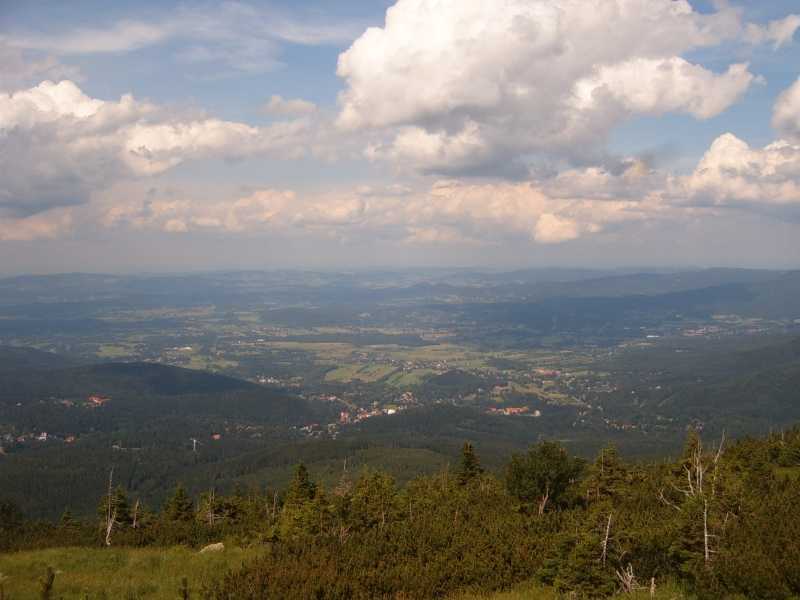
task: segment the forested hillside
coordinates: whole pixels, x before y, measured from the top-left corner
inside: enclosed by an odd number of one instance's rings
[[[301,463],[287,489],[270,491],[256,486],[223,496],[212,489],[194,498],[180,484],[161,507],[147,506],[112,479],[107,494],[98,496],[96,518],[79,520],[66,511],[58,523],[25,520],[22,507],[4,503],[0,512],[0,547],[4,552],[51,547],[107,548],[185,545],[196,548],[222,541],[229,547],[255,549],[255,559],[208,582],[186,581],[185,592],[209,599],[282,598],[437,598],[468,590],[490,592],[528,581],[573,598],[597,598],[639,591],[653,593],[664,588],[700,598],[789,598],[800,593],[800,428],[761,439],[705,440],[691,431],[679,460],[632,464],[621,459],[613,445],[602,450],[591,462],[571,457],[560,444],[546,440],[512,456],[494,473],[483,469],[478,449],[464,443],[459,465],[399,486],[388,474],[373,469],[354,472],[343,467],[336,485],[323,487]],[[58,564],[48,585],[59,594]],[[97,583],[87,579],[87,590]]]

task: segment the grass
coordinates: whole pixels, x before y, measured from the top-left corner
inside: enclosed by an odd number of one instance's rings
[[[38,600],[41,596],[41,581],[50,566],[56,573],[52,597],[67,600],[124,599],[153,600],[178,598],[182,580],[186,576],[192,597],[197,597],[203,585],[219,578],[230,568],[235,568],[257,556],[257,550],[236,548],[228,545],[224,551],[203,554],[184,547],[158,548],[63,548],[0,554],[0,583],[6,598],[17,600]],[[449,600],[557,600],[561,597],[553,589],[528,581],[507,591],[485,594],[465,592],[451,596]],[[657,586],[654,598],[658,600],[689,600],[689,596],[676,585],[668,582]],[[643,600],[651,598],[648,589],[618,597],[630,600]],[[408,456],[404,459],[413,462],[416,457]]]
[[[192,597],[196,597],[202,586],[219,577],[229,568],[236,567],[255,556],[256,551],[230,547],[220,552],[203,553],[182,547],[165,548],[115,548],[103,549],[81,548],[62,548],[4,554],[0,554],[0,577],[6,597],[15,600],[32,600],[41,598],[41,580],[49,566],[56,572],[52,598],[91,600],[103,598],[114,599],[174,599],[179,597],[178,591],[183,577],[187,578]]]
[[[214,372],[223,371],[236,368],[239,363],[218,357],[214,357],[198,354],[191,354],[188,364],[182,364],[183,367],[196,370],[202,370]]]
[[[555,600],[559,600],[559,596],[553,588],[544,587],[531,583],[527,583],[516,587],[513,590],[491,594],[475,594],[467,593],[453,596],[451,600]]]
[[[795,481],[800,481],[800,465],[795,467],[777,467],[773,470],[777,476],[789,479]]]
[[[360,381],[366,383],[374,383],[390,375],[396,371],[396,367],[377,364],[375,365],[348,365],[340,367],[329,372],[325,375],[325,381],[347,383],[354,381]]]
[[[122,343],[120,344],[104,344],[99,347],[97,351],[97,357],[105,359],[115,359],[128,357],[136,355],[136,346]]]
[[[398,372],[391,375],[387,380],[387,384],[396,387],[401,388],[420,385],[426,379],[438,373],[437,371],[430,369],[415,369],[411,371]]]

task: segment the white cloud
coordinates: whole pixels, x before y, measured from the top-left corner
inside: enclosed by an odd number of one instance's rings
[[[634,116],[681,112],[703,119],[718,115],[739,99],[755,79],[745,64],[735,64],[719,74],[687,61],[682,55],[695,49],[745,37],[745,26],[738,11],[725,5],[710,14],[695,12],[686,0],[599,0],[588,10],[585,0],[500,0],[490,3],[459,0],[400,0],[387,11],[385,26],[370,28],[339,56],[338,73],[347,86],[340,96],[339,126],[346,130],[375,130],[379,138],[368,148],[370,158],[385,158],[427,172],[521,172],[520,166],[533,155],[586,159],[600,155],[607,135],[616,125]],[[766,28],[762,41],[785,40],[791,21]]]
[[[304,153],[310,138],[310,124],[302,119],[277,122],[267,127],[252,127],[245,124],[210,118],[186,118],[127,95],[114,102],[88,97],[70,80],[57,83],[44,82],[32,88],[11,94],[0,94],[0,165],[4,174],[0,182],[0,216],[29,216],[56,206],[76,205],[87,201],[91,193],[120,179],[156,175],[187,161],[208,158],[234,158],[258,155],[277,155],[288,158]]]
[[[800,206],[800,146],[780,139],[762,148],[752,148],[744,141],[729,133],[716,139],[690,176],[677,179],[680,185],[676,193],[684,193],[695,201],[721,206],[730,205],[760,209],[771,205]]]
[[[363,186],[320,193],[262,189],[241,196],[223,192],[203,193],[176,190],[155,193],[110,191],[91,208],[92,218],[106,227],[129,227],[139,230],[155,230],[173,234],[216,231],[231,234],[305,238],[310,241],[326,239],[419,245],[504,245],[511,243],[560,244],[592,236],[613,236],[619,228],[650,227],[659,222],[693,223],[708,219],[718,220],[729,209],[753,211],[781,217],[800,206],[800,146],[778,141],[763,148],[753,148],[729,133],[716,140],[691,174],[684,176],[656,170],[640,160],[628,159],[618,173],[597,167],[568,170],[535,182],[469,182],[443,179],[421,190],[402,186]]]
[[[539,242],[544,243],[559,243],[576,239],[581,235],[580,227],[577,222],[571,219],[556,216],[550,213],[544,213],[539,217],[534,228],[534,239]]]
[[[753,23],[747,24],[745,31],[745,39],[752,44],[772,43],[774,49],[778,49],[792,41],[794,36],[800,25],[800,15],[793,14],[781,19],[772,21],[765,26],[761,26]]]
[[[658,115],[670,112],[686,112],[699,119],[706,119],[718,115],[730,106],[748,89],[754,78],[746,64],[733,64],[725,74],[718,75],[678,57],[666,59],[648,59],[640,58],[598,68],[593,76],[578,81],[574,88],[574,105],[577,110],[584,113],[601,110],[607,114],[619,109],[628,115]]]
[[[317,106],[312,102],[298,98],[296,99],[285,99],[279,95],[272,95],[270,99],[261,109],[267,114],[281,116],[299,116],[312,114],[317,110]]]
[[[571,197],[555,198],[548,196],[538,186],[525,183],[493,183],[477,184],[448,180],[435,183],[427,189],[397,194],[390,188],[381,193],[371,188],[312,194],[300,194],[287,190],[263,189],[233,200],[201,200],[188,194],[177,197],[151,198],[132,197],[127,203],[116,203],[104,212],[100,220],[107,226],[125,226],[169,232],[202,231],[221,231],[240,234],[266,233],[287,236],[307,236],[348,240],[365,239],[396,243],[421,244],[501,244],[511,240],[549,244],[565,242],[600,232],[606,227],[645,219],[658,214],[653,203],[624,200],[597,200]]]
[[[792,86],[780,95],[774,107],[772,124],[774,128],[782,135],[794,140],[800,141],[800,78]]]
[[[262,72],[276,67],[281,43],[309,45],[337,44],[352,40],[362,30],[357,23],[340,22],[312,14],[290,15],[273,8],[261,7],[240,2],[228,1],[210,10],[195,6],[184,7],[157,20],[148,21],[125,19],[97,28],[77,28],[64,33],[8,32],[0,40],[16,48],[45,51],[59,56],[104,53],[122,53],[169,42],[178,42],[177,57],[186,62],[217,62],[239,71]]]

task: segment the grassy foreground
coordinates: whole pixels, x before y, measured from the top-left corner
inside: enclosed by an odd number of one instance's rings
[[[221,576],[227,569],[237,567],[256,556],[258,551],[227,546],[223,552],[202,553],[183,547],[159,548],[112,548],[108,549],[62,548],[4,554],[0,554],[0,584],[7,600],[39,600],[41,596],[41,583],[49,565],[56,573],[52,597],[65,600],[121,599],[125,600],[164,599],[178,599],[183,577],[187,578],[191,596],[196,598],[203,585]],[[453,596],[451,600],[559,600],[559,596],[553,589],[526,582],[509,591],[483,595],[466,593]],[[686,600],[686,596],[676,586],[668,585],[657,589],[656,600]],[[630,600],[650,598],[650,594],[645,591],[624,596]]]
[[[66,600],[125,599],[178,599],[182,578],[186,577],[193,597],[197,597],[202,585],[219,577],[229,568],[239,566],[256,555],[257,550],[228,547],[223,551],[200,554],[196,551],[182,547],[165,548],[111,548],[107,549],[63,548],[4,554],[0,554],[0,583],[8,600],[32,600],[41,598],[41,583],[49,565],[55,572],[52,598]]]

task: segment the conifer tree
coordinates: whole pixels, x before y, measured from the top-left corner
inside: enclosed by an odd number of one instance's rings
[[[617,587],[615,577],[609,567],[603,564],[600,555],[600,535],[595,531],[585,531],[579,533],[575,544],[560,567],[554,583],[557,590],[581,598],[599,598],[611,596]]]
[[[479,459],[475,452],[472,443],[466,442],[463,447],[460,466],[458,472],[458,481],[461,486],[465,485],[483,472]]]
[[[377,527],[382,529],[389,522],[394,512],[394,506],[397,492],[392,477],[377,471],[365,471],[357,481],[352,492],[350,504],[350,520],[356,527],[363,528]]]
[[[296,467],[294,476],[286,493],[285,502],[286,506],[299,505],[313,499],[316,491],[316,486],[311,480],[307,469],[301,461]]]
[[[178,484],[172,497],[168,500],[163,509],[163,514],[166,519],[170,521],[191,521],[194,515],[192,499],[190,498],[182,484]]]
[[[616,499],[625,495],[629,484],[630,474],[627,467],[621,459],[615,446],[609,445],[602,449],[589,470],[585,485],[587,501],[596,502],[606,500],[613,504]]]
[[[102,497],[98,505],[97,513],[104,528],[108,525],[108,521],[113,517],[113,528],[115,529],[119,526],[126,526],[132,524],[132,518],[126,492],[120,485]]]
[[[530,448],[526,454],[514,454],[506,470],[506,486],[510,493],[526,504],[536,504],[538,514],[543,514],[549,505],[560,503],[570,485],[575,481],[582,469],[582,462],[578,459],[570,457],[563,446],[556,442],[544,441]]]
[[[116,520],[119,525],[130,525],[132,522],[132,518],[129,504],[126,492],[121,486],[118,486],[115,491],[112,497],[112,506],[116,513]]]

